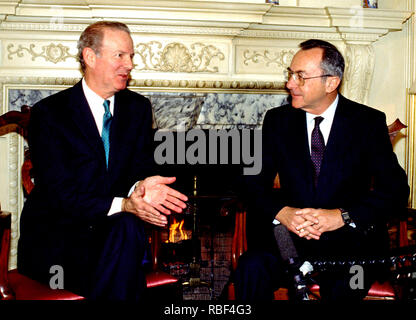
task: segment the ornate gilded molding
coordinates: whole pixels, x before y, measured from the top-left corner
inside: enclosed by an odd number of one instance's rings
[[[171,80],[165,79],[136,79],[133,77],[129,82],[129,87],[133,90],[139,89],[142,90],[162,90],[167,91],[172,90],[187,91],[198,91],[202,92],[211,91],[226,91],[231,92],[245,90],[252,92],[261,91],[266,91],[274,92],[277,90],[285,90],[285,83],[281,81],[250,81],[234,80],[230,81],[226,80],[219,80],[175,79]],[[42,88],[49,89],[57,87],[59,88],[72,86],[78,82],[81,78],[37,77],[9,77],[0,77],[0,87],[6,86],[11,88],[18,87]],[[1,89],[0,91],[0,100],[4,101]]]
[[[241,31],[240,37],[249,38],[256,38],[279,39],[286,39],[303,41],[303,40],[311,38],[317,38],[330,41],[337,41],[342,39],[335,29],[329,29],[324,31],[323,29],[315,30],[305,26],[302,30],[274,30],[252,29],[245,29]]]
[[[264,63],[268,67],[273,64],[283,68],[288,67],[295,53],[295,50],[280,50],[276,52],[272,52],[269,50],[264,50],[263,52],[259,52],[255,50],[253,51],[248,49],[243,52],[244,61],[242,62],[247,66],[250,62],[256,64],[260,63]]]
[[[9,259],[9,269],[13,269],[17,267],[17,247],[19,236],[19,227],[20,213],[23,207],[23,201],[22,190],[20,182],[20,166],[21,148],[23,147],[19,142],[19,135],[16,133],[11,133],[8,138],[9,145],[8,146],[8,162],[7,160],[8,174],[9,198],[8,200],[9,210],[12,214],[11,221],[11,239]]]
[[[55,64],[66,61],[68,58],[72,58],[76,59],[78,57],[69,53],[70,48],[61,44],[50,43],[50,44],[41,47],[40,52],[36,52],[37,45],[32,43],[27,47],[20,45],[17,46],[17,49],[14,49],[15,45],[10,43],[7,47],[8,55],[8,59],[12,60],[15,55],[20,58],[24,56],[25,52],[30,54],[33,62],[37,58],[42,57],[47,61],[51,62]]]
[[[47,22],[47,23],[43,22],[29,21],[26,18],[26,21],[17,21],[19,22],[11,21],[2,21],[0,24],[0,30],[11,31],[54,31],[75,32],[78,34],[82,32],[86,27],[89,23],[82,24],[74,23],[68,24],[70,23],[62,23],[60,24]]]
[[[217,73],[219,69],[215,62],[219,60],[224,60],[225,56],[216,46],[199,43],[193,43],[188,47],[181,43],[176,42],[172,42],[164,46],[161,42],[155,41],[149,41],[151,42],[137,44],[135,52],[139,60],[139,63],[134,70],[141,71],[174,72],[196,73],[195,72]]]
[[[137,88],[146,90],[146,88],[166,91],[183,90],[187,90],[203,92],[212,91],[216,92],[221,91],[235,92],[238,91],[245,91],[253,93],[257,91],[266,92],[273,92],[285,90],[285,82],[261,81],[231,81],[209,80],[162,80],[146,79],[148,80],[140,79],[132,79],[129,84],[132,89]]]
[[[156,25],[134,24],[126,21],[134,39],[136,33],[143,34],[143,33],[150,34],[168,34],[207,35],[238,36],[242,31],[243,27],[239,26],[224,28],[226,27],[210,27],[206,26],[202,28],[201,26],[184,26],[182,25],[178,26],[170,25],[166,26],[162,25]],[[18,22],[4,21],[0,23],[0,30],[19,31],[56,31],[71,32],[79,34],[87,27],[89,23],[82,24],[76,23],[69,23],[65,22],[61,24],[53,23],[31,22],[23,22],[25,21]]]
[[[365,104],[367,103],[368,95],[374,68],[375,58],[374,48],[370,45],[364,45],[350,44],[346,46],[345,55],[345,59],[346,65],[342,90],[343,94],[353,100]]]
[[[340,34],[342,40],[348,43],[349,42],[358,42],[364,44],[369,44],[374,42],[378,40],[381,36],[385,35],[386,31],[387,30],[382,30],[381,29],[379,33],[370,33],[366,34],[354,33],[341,29],[343,28],[338,28],[338,30]]]
[[[416,208],[416,172],[415,168],[416,164],[416,154],[415,150],[416,138],[416,97],[414,92],[408,92],[406,104],[406,118],[405,123],[407,124],[406,155],[407,162],[406,167],[408,175],[408,182],[411,190],[409,198],[409,203],[411,208]]]

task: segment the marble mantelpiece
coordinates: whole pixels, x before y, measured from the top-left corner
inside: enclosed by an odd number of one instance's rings
[[[287,100],[287,96],[284,92],[273,94],[225,93],[204,93],[182,92],[139,92],[149,98],[152,104],[154,119],[153,127],[159,129],[183,129],[198,128],[205,129],[260,128],[265,112],[269,109],[285,104]],[[36,102],[49,95],[57,92],[57,90],[39,89],[9,89],[8,106],[8,110],[20,110],[21,105],[25,105],[33,106]]]

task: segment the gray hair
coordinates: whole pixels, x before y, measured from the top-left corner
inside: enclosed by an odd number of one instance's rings
[[[86,66],[83,56],[83,49],[88,47],[92,49],[97,55],[100,54],[100,50],[102,45],[102,41],[104,36],[104,29],[110,29],[124,31],[130,35],[130,31],[128,27],[124,23],[113,21],[98,21],[88,26],[82,33],[78,41],[77,48],[78,46],[78,59],[80,63],[82,72],[85,72]]]
[[[315,48],[319,48],[323,49],[323,53],[322,58],[321,67],[324,73],[324,74],[328,74],[339,77],[341,81],[342,80],[345,67],[345,63],[344,59],[342,55],[336,47],[330,43],[322,40],[315,39],[311,39],[303,42],[299,45],[302,50],[307,50]]]

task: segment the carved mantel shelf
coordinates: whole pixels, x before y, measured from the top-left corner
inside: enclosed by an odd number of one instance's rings
[[[357,7],[348,8],[330,7],[316,8],[304,7],[277,6],[259,1],[173,1],[169,0],[149,1],[118,1],[116,6],[112,0],[88,0],[84,1],[68,0],[59,2],[46,0],[22,0],[20,1],[0,2],[0,8],[1,30],[80,32],[90,23],[99,19],[112,19],[127,23],[135,33],[144,33],[194,35],[200,34],[205,35],[234,37],[269,38],[302,38],[301,33],[320,33],[337,34],[332,36],[334,40],[347,39],[342,34],[351,34],[362,35],[356,38],[365,41],[375,41],[378,37],[393,31],[401,30],[403,22],[409,18],[412,13],[405,11],[364,9]],[[361,37],[365,34],[373,37]]]

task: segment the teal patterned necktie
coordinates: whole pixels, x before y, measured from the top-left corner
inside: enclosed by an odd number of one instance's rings
[[[102,139],[104,147],[106,159],[106,164],[108,168],[108,164],[110,145],[110,139],[109,141],[110,133],[110,129],[112,120],[112,116],[110,111],[109,108],[110,102],[109,100],[105,100],[103,104],[105,111],[103,118]]]

